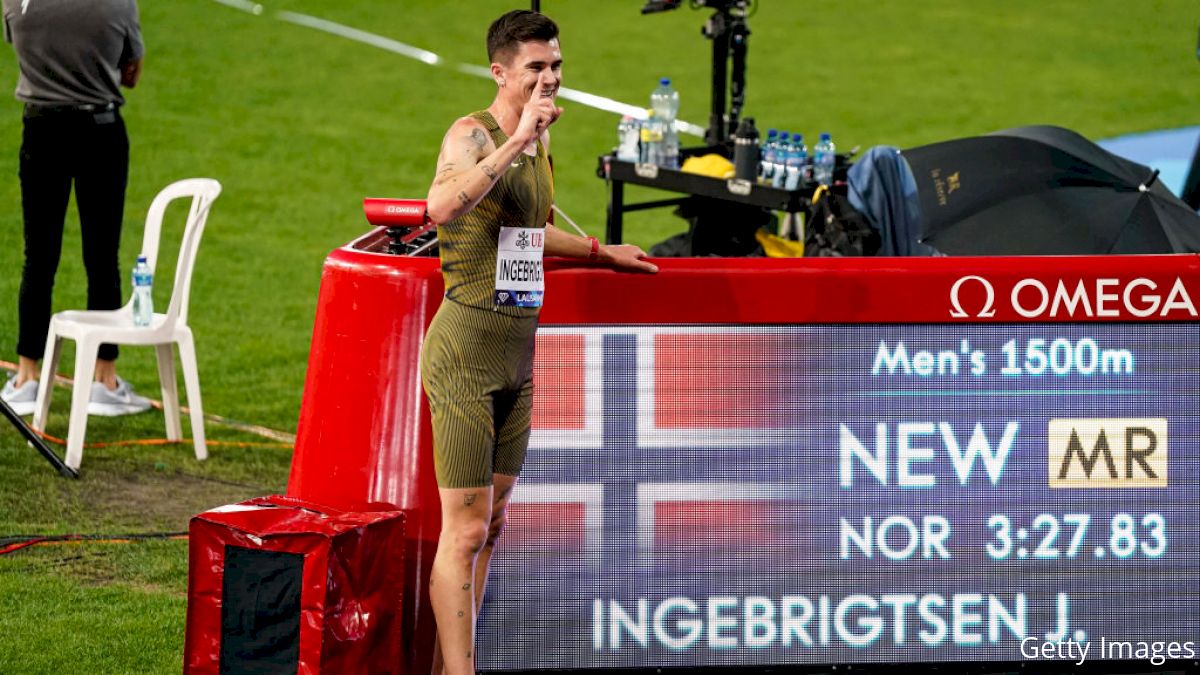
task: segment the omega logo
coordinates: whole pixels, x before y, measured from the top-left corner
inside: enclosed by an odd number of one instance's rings
[[[968,281],[975,281],[983,286],[986,296],[983,306],[975,316],[981,318],[993,317],[995,313],[993,307],[995,294],[993,285],[983,277],[971,275],[958,279],[952,287],[950,293],[950,300],[953,308],[949,314],[955,318],[965,318],[970,316],[963,308],[959,296],[960,288]]]
[[[1142,277],[1125,281],[1114,278],[1081,279],[1072,284],[1061,279],[1049,284],[1038,279],[1027,278],[1016,281],[1009,294],[1009,306],[1012,311],[1025,318],[1086,317],[1115,318],[1127,315],[1141,318],[1153,316],[1164,318],[1174,315],[1198,316],[1196,308],[1182,280],[1177,276],[1168,288],[1165,284],[1162,289],[1152,280]],[[960,277],[950,288],[951,318],[989,318],[995,316],[995,287],[988,279],[975,275]],[[985,296],[981,306],[973,315],[964,308],[961,296],[963,289],[969,282],[982,286]]]

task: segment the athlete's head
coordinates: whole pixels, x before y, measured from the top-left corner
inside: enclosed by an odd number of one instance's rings
[[[539,75],[544,71],[542,96],[555,97],[561,82],[562,57],[558,39],[558,27],[551,19],[539,13],[527,10],[514,10],[503,15],[491,24],[487,37],[487,48],[493,77],[502,92],[516,100],[528,100],[537,84]]]

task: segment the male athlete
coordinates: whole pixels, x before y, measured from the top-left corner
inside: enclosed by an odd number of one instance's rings
[[[542,254],[599,260],[619,269],[657,272],[638,246],[600,244],[595,238],[570,235],[548,223],[553,198],[548,129],[563,112],[554,103],[561,81],[562,60],[556,23],[532,11],[512,11],[495,20],[488,31],[487,50],[498,92],[489,108],[456,120],[444,137],[433,182],[428,193],[428,216],[437,223],[445,297],[427,333],[421,356],[422,379],[432,414],[436,471],[441,501],[442,527],[431,575],[430,595],[438,628],[440,659],[435,655],[435,671],[456,675],[474,675],[475,627],[494,546],[504,524],[506,507],[524,459],[530,432],[534,339],[543,292]]]

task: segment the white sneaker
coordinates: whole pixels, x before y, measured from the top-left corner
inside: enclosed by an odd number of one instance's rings
[[[152,405],[148,399],[135,393],[132,387],[129,383],[118,377],[116,390],[109,390],[102,382],[93,382],[88,407],[88,414],[96,416],[117,416],[140,413],[149,409]]]
[[[38,380],[28,380],[19,387],[15,386],[16,376],[9,378],[0,393],[0,397],[19,415],[31,415],[35,412],[38,389]]]

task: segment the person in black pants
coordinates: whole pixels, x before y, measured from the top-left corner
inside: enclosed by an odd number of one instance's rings
[[[61,253],[65,214],[73,184],[80,218],[84,260],[88,281],[88,309],[107,310],[121,307],[122,285],[119,267],[119,246],[129,162],[129,144],[119,107],[125,102],[119,87],[133,88],[140,78],[143,51],[136,0],[2,0],[5,37],[14,46],[21,70],[15,97],[24,102],[24,125],[19,167],[24,221],[25,257],[19,301],[18,371],[0,394],[19,414],[31,414],[36,400],[40,359],[44,353],[51,310],[52,289]],[[90,414],[116,415],[140,412],[150,405],[116,374],[117,346],[104,344],[100,349],[89,406]]]

